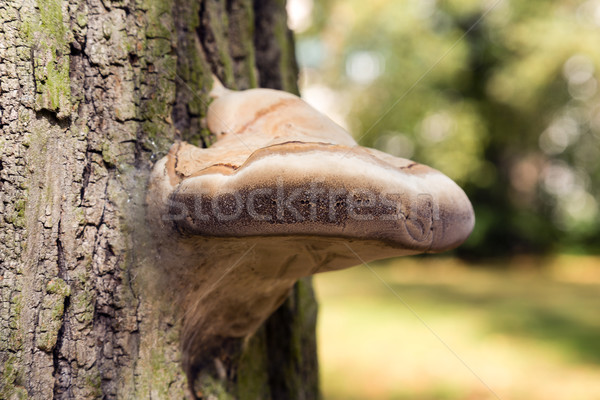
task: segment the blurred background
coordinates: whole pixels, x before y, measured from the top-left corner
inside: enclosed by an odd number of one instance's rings
[[[579,1],[563,0],[369,0],[288,0],[289,26],[295,31],[302,97],[350,131],[360,144],[436,167],[462,186],[473,203],[477,223],[469,240],[452,254],[391,260],[336,273],[318,276],[315,283],[321,307],[319,326],[320,356],[325,399],[600,399],[600,91],[600,0]]]

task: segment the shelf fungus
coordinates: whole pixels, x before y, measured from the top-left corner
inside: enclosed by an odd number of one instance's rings
[[[474,225],[473,209],[465,193],[449,178],[430,167],[358,145],[348,133],[295,95],[270,89],[230,91],[217,84],[211,93],[215,99],[208,108],[207,125],[217,141],[209,148],[200,148],[184,142],[174,144],[166,157],[157,162],[151,177],[148,195],[149,217],[160,237],[161,264],[178,278],[184,323],[182,339],[184,366],[191,375],[230,342],[250,336],[284,300],[297,279],[317,273],[341,269],[377,259],[428,252],[440,252],[456,247],[468,237]]]

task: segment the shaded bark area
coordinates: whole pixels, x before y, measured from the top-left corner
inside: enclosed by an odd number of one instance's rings
[[[297,83],[298,69],[295,59],[295,50],[292,32],[287,27],[287,17],[285,11],[285,0],[264,0],[255,2],[254,12],[255,16],[255,25],[257,33],[254,37],[254,43],[256,50],[257,66],[261,87],[286,90],[292,92],[297,92]]]
[[[202,120],[208,104],[206,95],[214,72],[230,87],[245,88],[261,85],[296,91],[292,39],[285,27],[285,2],[163,0],[10,0],[0,3],[0,154],[0,398],[56,399],[61,398],[185,398],[188,394],[187,381],[180,367],[181,353],[179,343],[181,315],[168,301],[169,293],[155,293],[165,271],[153,265],[155,257],[144,219],[144,197],[149,169],[177,138],[208,146],[211,140]],[[259,332],[243,346],[243,352],[226,361],[225,374],[218,368],[207,374],[199,390],[207,398],[272,399],[311,399],[319,397],[314,335],[316,308],[309,281],[300,283],[292,295]]]
[[[305,279],[297,284],[292,294],[285,303],[266,323],[264,328],[267,345],[267,353],[269,361],[269,384],[273,399],[318,399],[319,387],[316,352],[305,349],[316,349],[316,338],[315,334],[317,310],[311,283],[309,279]]]

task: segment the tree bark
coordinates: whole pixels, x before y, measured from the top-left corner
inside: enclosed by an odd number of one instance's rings
[[[309,280],[299,282],[289,299],[243,347],[243,352],[228,360],[215,359],[215,368],[191,391],[180,365],[181,353],[179,341],[182,313],[170,303],[168,289],[158,285],[164,272],[154,266],[155,255],[145,221],[144,200],[148,174],[154,162],[164,155],[175,139],[207,146],[212,140],[203,123],[213,72],[230,88],[268,87],[297,92],[293,42],[286,25],[284,0],[5,0],[0,5],[0,215],[0,399],[44,399],[75,398],[175,399],[196,396],[207,399],[315,399],[319,397],[315,336],[316,305]]]

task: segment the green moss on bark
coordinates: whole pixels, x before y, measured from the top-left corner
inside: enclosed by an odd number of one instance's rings
[[[70,296],[71,290],[67,283],[63,280],[59,278],[56,278],[49,281],[46,287],[46,292],[49,294],[56,294],[63,298]]]
[[[261,330],[249,340],[248,345],[243,354],[238,365],[237,388],[237,400],[271,399],[271,394],[269,388],[268,362],[266,358],[267,350],[265,340],[264,331]]]
[[[258,87],[258,78],[256,68],[256,54],[254,46],[254,37],[255,31],[253,3],[251,0],[239,0],[231,3],[231,7],[229,19],[229,50],[231,57],[234,61],[234,69],[235,79],[238,87],[242,89]]]
[[[196,395],[200,398],[204,399],[225,400],[235,400],[235,397],[229,393],[227,388],[228,384],[225,382],[209,375],[206,375],[200,378],[200,382],[197,384],[200,389],[197,391]]]
[[[14,211],[7,213],[5,218],[7,222],[13,225],[18,228],[24,228],[26,223],[26,218],[25,211],[27,202],[25,198],[20,198],[14,202]]]
[[[144,75],[140,82],[141,90],[141,99],[139,115],[142,120],[142,130],[144,134],[142,141],[144,148],[159,156],[164,155],[174,140],[175,136],[172,119],[172,105],[175,100],[175,87],[177,58],[174,49],[174,26],[172,12],[174,5],[174,0],[142,0],[140,6],[147,10],[146,17],[147,25],[138,56],[143,63]]]
[[[177,61],[177,102],[181,110],[185,112],[184,116],[190,123],[174,122],[180,131],[182,139],[199,146],[205,145],[209,141],[210,133],[204,128],[200,122],[206,115],[207,106],[210,101],[207,95],[212,85],[212,79],[211,68],[206,59],[200,42],[197,33],[201,28],[200,13],[201,2],[192,2],[185,0],[176,0],[176,16],[177,24],[185,27],[179,35],[177,44],[180,54],[185,54],[184,58],[180,56]]]
[[[281,78],[283,90],[297,94],[297,73],[296,69],[290,66],[295,65],[295,50],[293,41],[289,38],[289,32],[285,18],[280,18],[274,26],[273,31],[276,41],[280,49],[279,69],[281,74]]]
[[[64,308],[65,304],[65,299],[70,296],[71,290],[65,281],[59,278],[54,278],[47,283],[46,288],[46,295],[44,298],[39,320],[38,334],[36,338],[36,345],[40,350],[48,352],[52,351],[57,343],[58,333],[63,323]]]
[[[90,370],[85,372],[85,382],[89,393],[91,398],[103,398],[102,385],[102,379],[101,375],[95,367]]]
[[[217,51],[218,61],[222,68],[223,78],[224,84],[228,87],[235,87],[235,81],[232,57],[229,52],[229,40],[228,36],[229,18],[225,6],[225,2],[217,1],[204,1],[205,11],[207,15],[214,41],[214,47]]]
[[[2,372],[0,375],[0,398],[5,399],[17,400],[28,398],[27,392],[24,388],[20,386],[19,381],[22,380],[22,373],[18,367],[19,361],[17,357],[13,354],[10,354],[7,358],[1,368]]]
[[[9,323],[10,333],[8,339],[5,343],[1,343],[0,348],[4,349],[5,347],[14,351],[20,351],[23,347],[23,333],[20,324],[21,317],[23,305],[22,296],[21,292],[16,292],[18,293],[11,297],[10,303],[11,315],[15,317],[10,319]]]
[[[37,9],[39,13],[30,20],[24,22],[24,35],[32,48],[34,72],[34,78],[36,86],[36,110],[45,109],[55,113],[59,119],[69,117],[71,110],[70,67],[70,50],[69,45],[72,38],[72,34],[63,20],[62,0],[37,0]]]

